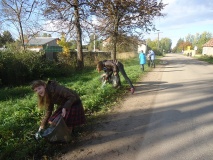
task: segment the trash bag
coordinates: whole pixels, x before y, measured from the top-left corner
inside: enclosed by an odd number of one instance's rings
[[[41,134],[41,136],[50,142],[69,142],[71,139],[71,133],[64,120],[62,116],[60,115],[56,117],[47,129],[44,130]]]
[[[112,75],[111,78],[111,82],[114,88],[115,86],[115,88],[118,87],[120,84],[120,79],[119,75]]]
[[[106,79],[106,74],[104,74],[101,76],[102,86],[103,88],[106,83],[112,84],[114,88],[118,87],[120,84],[120,78],[118,74],[117,75],[113,75],[112,73],[112,75],[107,78],[109,79]]]

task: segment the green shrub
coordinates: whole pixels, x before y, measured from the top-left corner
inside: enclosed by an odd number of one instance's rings
[[[205,55],[201,56],[196,56],[195,58],[199,59],[200,60],[205,61],[211,64],[213,64],[213,56],[210,56]]]
[[[28,83],[33,80],[35,79],[39,79],[49,77],[57,77],[66,76],[70,74],[74,70],[71,70],[69,66],[63,64],[48,60],[44,58],[44,53],[39,53],[30,51],[18,52],[12,52],[11,50],[7,50],[5,51],[0,53],[0,71],[1,83],[4,85],[20,85]]]

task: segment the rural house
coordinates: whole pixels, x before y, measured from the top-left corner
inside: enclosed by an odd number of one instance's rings
[[[147,48],[146,41],[139,41],[138,44],[138,54],[142,49],[145,54],[147,52]]]
[[[55,54],[59,52],[62,52],[62,47],[60,47],[57,43],[57,42],[59,39],[60,38],[44,37],[36,37],[34,38],[33,38],[29,40],[25,40],[25,45],[28,50],[30,50],[38,52],[44,50],[46,55],[46,58],[50,59],[52,59],[50,60],[55,59]]]
[[[204,55],[213,56],[213,38],[211,39],[203,45],[202,55]]]

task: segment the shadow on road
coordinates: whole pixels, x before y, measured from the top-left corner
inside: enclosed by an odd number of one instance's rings
[[[213,97],[211,96],[209,97],[203,98],[176,104],[169,107],[162,106],[158,109],[153,110],[151,109],[143,109],[143,105],[141,105],[141,109],[138,109],[129,113],[111,113],[106,116],[100,117],[103,121],[95,123],[91,130],[87,130],[87,132],[93,132],[92,136],[84,139],[78,142],[77,146],[74,146],[68,149],[70,151],[74,149],[78,148],[78,154],[88,154],[82,159],[86,160],[97,159],[97,156],[106,156],[110,153],[117,155],[117,156],[127,154],[127,151],[135,152],[139,149],[148,125],[149,125],[149,129],[153,130],[153,132],[159,132],[162,130],[166,130],[168,131],[166,136],[159,134],[160,138],[154,136],[153,140],[156,144],[159,141],[166,141],[169,139],[176,137],[180,135],[186,135],[193,130],[195,130],[202,126],[202,127],[212,125],[213,121],[213,118],[206,118],[206,121],[199,123],[194,126],[187,127],[181,126],[182,123],[187,121],[192,118],[198,118],[207,115],[211,112],[213,113],[213,106],[206,102],[213,102]],[[159,92],[162,90],[169,90],[173,88],[171,91],[175,92],[179,92],[181,87],[187,86],[189,88],[194,88],[195,86],[194,94],[201,91],[206,94],[209,94],[209,89],[201,85],[207,82],[212,89],[213,85],[213,82],[209,81],[195,81],[188,83],[183,83],[169,84],[166,82],[158,82],[152,81],[150,82],[138,82],[137,91],[134,96],[140,96],[140,94],[145,94],[151,92]],[[213,138],[213,133],[208,133],[212,135],[205,135],[195,142],[188,143],[184,146],[180,146],[173,150],[172,150],[170,154],[175,154],[181,152],[185,152],[189,148],[195,145],[202,147],[202,141],[206,140],[206,136]],[[92,154],[93,150],[88,150],[85,148],[92,148],[104,144],[110,145],[114,141],[121,141],[119,146],[111,146],[111,150],[107,149],[101,153]],[[159,128],[161,123],[168,123],[164,128]],[[132,139],[129,144],[124,143],[125,139]],[[150,118],[152,117],[156,120],[150,125]],[[147,143],[147,148],[151,147],[154,143]],[[198,106],[192,111],[190,110],[191,106]],[[186,110],[184,112],[180,111],[182,109]],[[96,128],[94,133],[93,129]],[[194,96],[192,93],[190,96]],[[165,115],[171,115],[166,117]]]

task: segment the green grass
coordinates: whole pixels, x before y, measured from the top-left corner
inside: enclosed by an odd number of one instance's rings
[[[7,88],[1,88],[0,91],[0,159],[5,159],[9,160],[16,159],[31,159],[36,157],[40,160],[43,155],[53,155],[53,153],[60,152],[60,146],[55,145],[51,145],[42,140],[43,141],[36,142],[34,139],[34,134],[38,129],[41,117],[44,114],[37,109],[37,98],[35,94],[31,91],[30,86],[19,86],[21,87]],[[121,99],[129,90],[129,86],[122,76],[120,76],[121,78],[122,87],[118,89],[113,88],[112,86],[108,84],[101,88],[100,76],[94,68],[90,68],[78,73],[76,73],[65,78],[64,77],[55,79],[61,84],[69,88],[73,89],[77,91],[81,98],[86,112],[87,118],[89,123],[94,120],[95,121],[97,113],[103,113],[107,111]],[[127,74],[134,84],[138,79],[139,77],[148,72],[141,72],[138,58],[134,58],[124,61],[122,61],[126,70]],[[145,64],[145,70],[148,71],[152,68],[148,68]]]
[[[200,60],[203,61],[207,62],[211,64],[213,64],[213,57],[211,56],[210,56],[196,55],[195,58]]]

